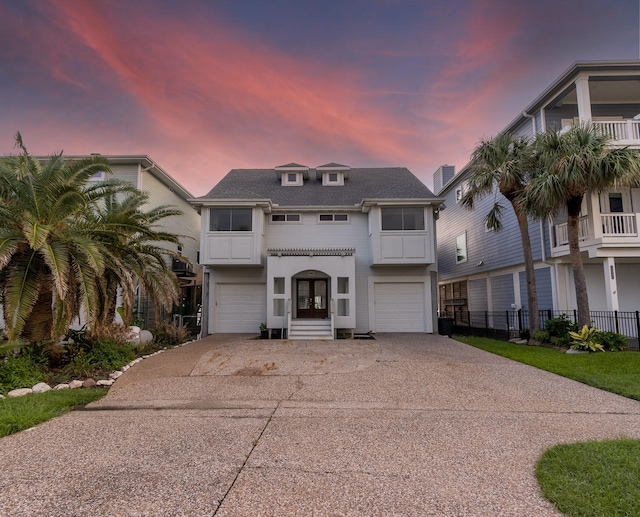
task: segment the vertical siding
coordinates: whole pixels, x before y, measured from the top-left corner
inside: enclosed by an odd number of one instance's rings
[[[535,270],[535,275],[538,304],[538,310],[544,310],[553,309],[552,281],[551,280],[551,268],[541,268]],[[521,304],[523,309],[529,309],[528,305],[528,301],[526,277],[526,272],[522,270],[519,274],[520,280],[520,288]]]
[[[515,299],[514,295],[513,274],[507,274],[505,275],[495,276],[491,278],[492,308],[493,312],[507,311],[512,310],[512,305]]]

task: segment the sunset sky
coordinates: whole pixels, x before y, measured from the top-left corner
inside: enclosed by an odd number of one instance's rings
[[[205,194],[232,168],[268,168],[293,161],[314,167],[331,161],[356,167],[405,165],[430,187],[432,173],[444,162],[462,168],[477,141],[500,131],[575,60],[638,59],[639,23],[638,0],[181,0],[0,0],[0,156],[15,153],[13,135],[19,130],[31,154],[66,153],[147,154],[196,196]]]

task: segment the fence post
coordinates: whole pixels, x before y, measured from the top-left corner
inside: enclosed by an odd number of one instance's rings
[[[620,333],[619,330],[619,325],[618,314],[618,310],[614,311],[615,325],[615,331],[616,333]]]
[[[576,323],[577,323],[577,311],[575,308],[573,311],[574,315],[573,313],[574,318],[573,316],[573,322]]]
[[[520,331],[523,329],[522,320],[522,309],[520,309],[517,311],[518,321],[518,329],[516,330]]]
[[[635,311],[636,319],[636,329],[637,333],[636,337],[638,338],[639,346],[640,348],[640,311]]]
[[[484,337],[488,337],[489,319],[488,315],[488,311],[484,311],[485,315],[485,330]],[[640,319],[638,323],[639,325],[639,330],[640,328]]]

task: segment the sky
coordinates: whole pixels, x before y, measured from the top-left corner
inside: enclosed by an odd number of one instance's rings
[[[639,57],[639,0],[181,0],[0,0],[0,155],[16,154],[14,135],[19,130],[31,155],[66,154],[147,155],[195,196],[205,195],[231,168],[269,168],[292,162],[314,167],[333,161],[354,167],[406,166],[431,188],[433,172],[443,163],[462,169],[478,141],[498,133],[575,61],[634,59]]]

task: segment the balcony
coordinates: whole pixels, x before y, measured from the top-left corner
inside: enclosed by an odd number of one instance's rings
[[[602,120],[594,122],[593,125],[602,132],[602,133],[611,137],[615,144],[620,145],[629,145],[636,146],[640,145],[640,120],[630,119],[625,120],[603,121]]]
[[[582,249],[592,246],[599,247],[617,246],[628,247],[640,246],[640,239],[638,233],[640,213],[616,213],[614,214],[597,214],[598,225],[593,224],[593,217],[585,216],[581,217],[579,223],[579,238]],[[567,222],[553,226],[553,235],[554,239],[553,254],[556,256],[565,254],[568,250],[568,237]]]

